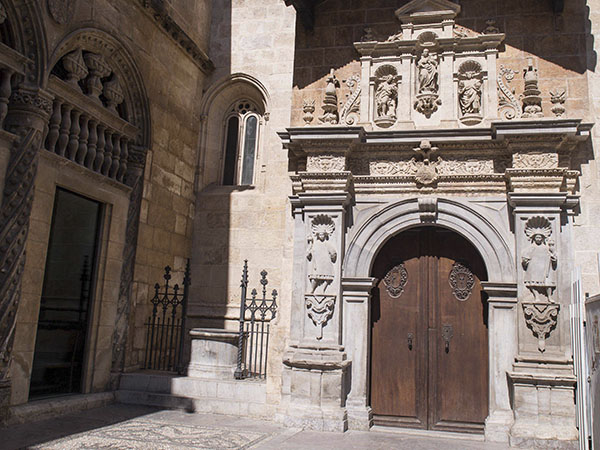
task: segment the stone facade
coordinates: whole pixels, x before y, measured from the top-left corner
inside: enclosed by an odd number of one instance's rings
[[[240,276],[248,259],[250,285],[258,285],[263,268],[279,292],[279,311],[271,325],[267,377],[262,384],[239,390],[240,397],[258,395],[259,412],[305,428],[335,431],[370,428],[373,418],[369,399],[370,323],[373,287],[378,283],[371,270],[379,250],[390,237],[408,229],[428,225],[451,230],[465,237],[483,257],[489,277],[482,284],[488,302],[489,412],[485,424],[485,438],[518,446],[545,445],[552,439],[571,445],[577,438],[573,400],[575,387],[569,325],[572,273],[581,266],[584,291],[598,292],[598,189],[595,100],[597,89],[594,49],[600,8],[593,0],[561,2],[520,1],[434,0],[328,1],[234,0],[225,6],[208,1],[6,1],[2,3],[8,23],[28,25],[2,27],[0,51],[0,184],[4,191],[0,236],[13,244],[0,248],[4,274],[0,343],[0,407],[27,403],[54,197],[57,185],[106,204],[83,393],[117,389],[120,373],[137,371],[143,362],[153,286],[167,264],[179,280],[190,257],[192,284],[187,319],[194,343],[185,342],[193,360],[189,376],[176,388],[179,397],[193,390],[214,349],[224,352],[213,373],[230,373],[240,310]],[[237,140],[232,183],[225,182],[230,117],[246,133],[245,117],[257,118],[250,184],[242,181],[242,140]],[[122,398],[131,398],[135,379],[129,374]],[[97,154],[112,155],[96,164]]]

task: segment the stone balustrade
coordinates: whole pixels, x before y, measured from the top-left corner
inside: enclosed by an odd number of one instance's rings
[[[55,153],[79,164],[93,171],[122,183],[125,183],[128,167],[129,147],[134,144],[138,129],[118,116],[115,112],[105,108],[64,81],[52,76],[48,87],[55,96],[53,110],[48,127],[48,132],[45,144],[45,150]]]
[[[24,76],[26,64],[32,62],[27,58],[6,45],[0,42],[0,129],[3,129],[4,121],[8,112],[8,106],[13,89],[12,85],[17,75]]]

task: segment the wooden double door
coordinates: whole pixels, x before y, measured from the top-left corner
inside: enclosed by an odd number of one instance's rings
[[[379,280],[373,296],[371,314],[370,400],[375,424],[441,430],[482,433],[484,421],[488,413],[488,353],[487,308],[482,296],[480,281],[486,279],[485,266],[477,250],[465,239],[456,233],[435,227],[422,227],[404,232],[390,239],[378,255],[373,268],[373,276]]]

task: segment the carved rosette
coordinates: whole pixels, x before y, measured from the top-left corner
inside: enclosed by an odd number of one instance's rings
[[[318,329],[319,333],[316,339],[320,341],[323,337],[323,329],[332,317],[334,313],[336,297],[335,295],[318,294],[305,294],[305,305],[308,316],[312,322]]]
[[[452,292],[455,298],[460,301],[466,301],[470,296],[475,283],[475,279],[473,274],[469,268],[459,262],[455,262],[449,275],[449,284],[452,288]]]
[[[522,305],[527,326],[532,332],[534,337],[538,338],[538,349],[542,354],[545,350],[545,342],[557,325],[557,320],[561,305],[553,303],[542,303],[524,302]]]
[[[402,263],[392,268],[386,275],[383,280],[386,290],[390,297],[395,299],[400,298],[408,281],[408,273],[404,264]]]

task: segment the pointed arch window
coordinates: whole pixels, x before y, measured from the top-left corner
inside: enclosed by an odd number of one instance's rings
[[[258,152],[260,117],[257,107],[251,102],[246,99],[235,103],[230,110],[226,122],[222,185],[254,185],[256,160]]]

